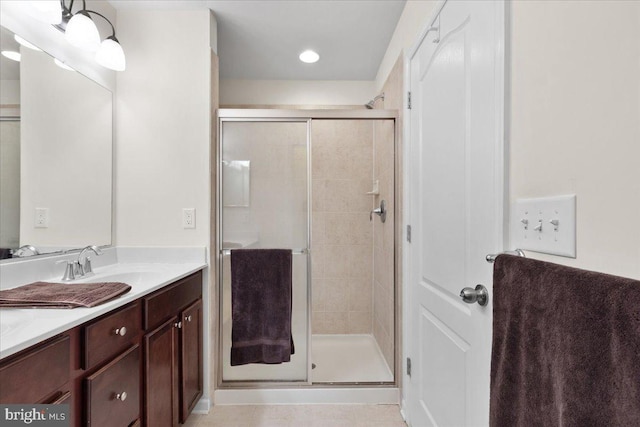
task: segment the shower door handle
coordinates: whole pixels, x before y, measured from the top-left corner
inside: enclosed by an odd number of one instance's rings
[[[461,290],[460,296],[465,303],[472,304],[476,302],[480,305],[483,306],[487,305],[488,301],[488,290],[483,285],[479,284],[474,288],[466,287]]]

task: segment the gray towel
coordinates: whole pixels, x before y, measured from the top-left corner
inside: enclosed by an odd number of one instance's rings
[[[494,307],[493,346],[491,374],[490,425],[494,427],[541,426],[591,427],[606,426],[640,426],[640,281],[562,266],[525,258],[502,255],[494,263]]]
[[[131,286],[118,282],[88,283],[59,283],[36,282],[19,287],[0,291],[0,307],[35,308],[60,308],[93,307],[104,303],[130,291]]]
[[[232,329],[231,366],[253,363],[276,364],[290,361],[290,357],[294,350],[291,328],[292,304],[292,250],[274,249],[241,249],[243,250],[231,250]]]

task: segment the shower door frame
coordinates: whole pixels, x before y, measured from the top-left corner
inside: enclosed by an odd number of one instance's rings
[[[215,354],[216,389],[295,388],[324,388],[329,387],[362,388],[374,386],[385,387],[398,387],[399,350],[398,343],[400,336],[398,329],[398,292],[397,274],[399,270],[397,253],[398,241],[397,235],[399,219],[397,215],[399,195],[397,190],[398,178],[398,147],[399,135],[397,110],[366,109],[252,109],[220,108],[217,113],[218,124],[216,146],[217,158],[215,164],[216,190],[215,229],[215,267],[217,271],[215,291],[218,311],[217,316],[217,350]],[[224,122],[307,122],[307,246],[306,251],[307,261],[307,369],[306,380],[295,381],[253,380],[223,380],[223,324],[222,320],[223,306],[222,294],[223,286],[223,250],[222,216],[223,209],[222,174],[223,127]],[[310,378],[312,363],[311,357],[312,345],[311,339],[312,287],[311,253],[312,247],[311,225],[312,215],[312,165],[311,143],[312,125],[314,120],[393,120],[394,126],[394,216],[395,220],[394,227],[394,351],[393,382],[361,382],[313,383]]]

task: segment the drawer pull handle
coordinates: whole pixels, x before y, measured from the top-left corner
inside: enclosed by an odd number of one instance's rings
[[[127,397],[127,393],[125,392],[120,393],[116,394],[116,399],[121,401],[123,402],[125,401]]]
[[[179,321],[175,323],[174,322],[174,327],[180,329],[182,328],[182,323],[183,322]]]
[[[115,335],[124,336],[126,336],[125,335],[127,331],[126,327],[123,326],[123,327],[118,328],[114,330]]]
[[[191,322],[192,318],[192,316],[190,315],[186,316],[185,319],[189,322]]]

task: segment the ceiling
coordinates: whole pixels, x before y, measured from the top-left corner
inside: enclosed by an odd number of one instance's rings
[[[218,53],[220,60],[220,78],[225,79],[304,80],[374,80],[379,66],[405,4],[405,0],[237,0],[233,1],[199,0],[165,1],[141,0],[110,0],[111,4],[118,9],[184,9],[209,8],[214,11],[218,24]],[[307,49],[312,49],[319,53],[321,60],[314,64],[306,64],[299,61],[298,54]],[[121,41],[126,52],[126,39]]]

